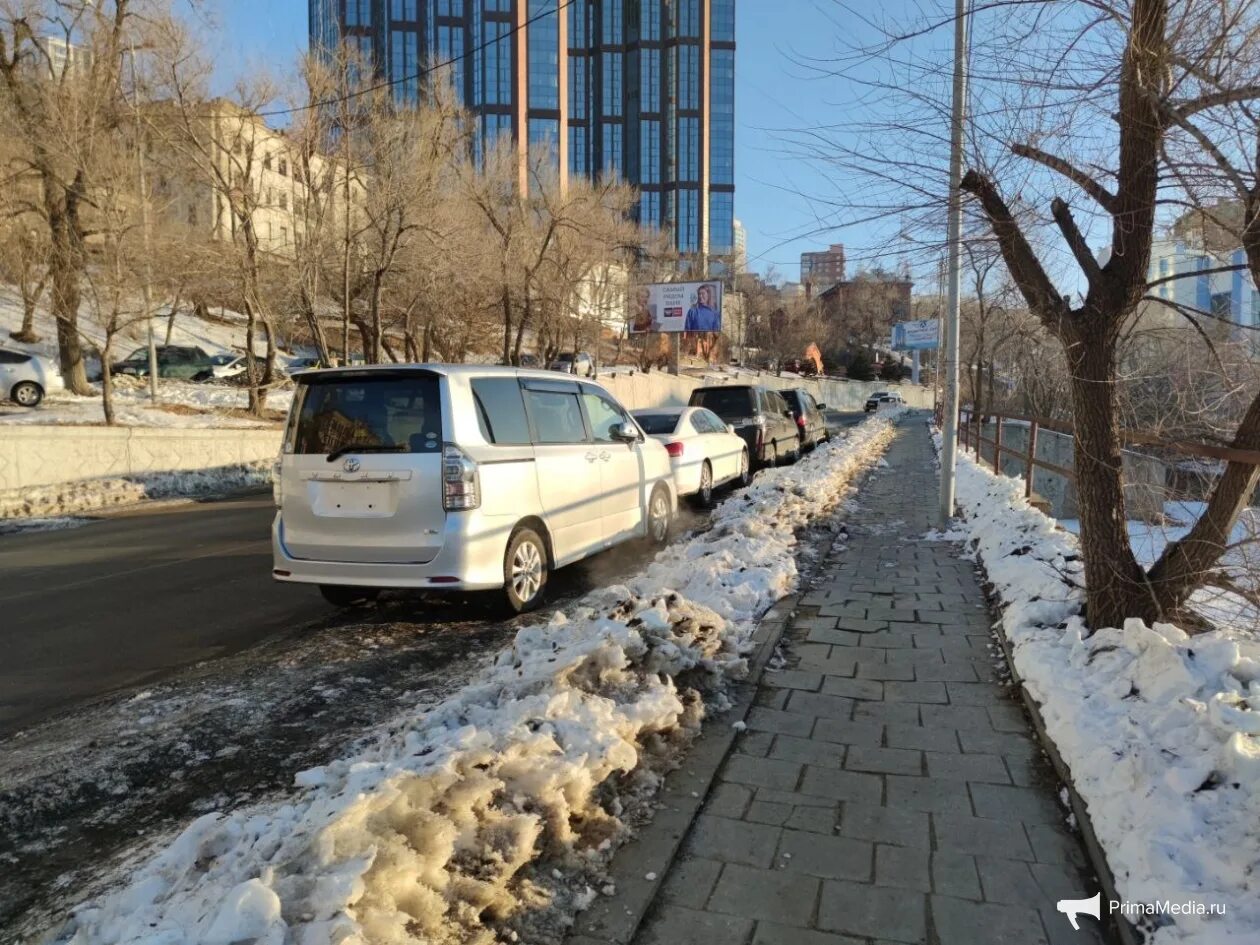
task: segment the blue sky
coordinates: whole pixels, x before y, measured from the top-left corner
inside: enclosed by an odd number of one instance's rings
[[[864,265],[863,249],[878,241],[879,227],[860,226],[832,229],[814,208],[835,195],[835,187],[819,169],[788,155],[782,132],[822,123],[844,123],[851,92],[835,80],[821,80],[798,60],[834,54],[838,44],[836,19],[842,15],[833,0],[737,0],[736,131],[736,213],[747,229],[750,268],[762,272],[772,263],[784,279],[796,280],[800,252],[840,241],[848,246],[851,273]],[[205,34],[215,63],[218,86],[230,86],[234,75],[260,67],[281,73],[289,68],[307,40],[307,0],[214,0],[209,6],[217,24]],[[864,26],[845,17],[846,42],[861,36]],[[883,5],[883,16],[893,16],[913,0],[893,0]]]

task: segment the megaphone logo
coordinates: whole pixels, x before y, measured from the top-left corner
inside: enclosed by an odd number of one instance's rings
[[[1101,908],[1100,892],[1087,899],[1069,899],[1059,900],[1056,905],[1057,911],[1064,913],[1074,930],[1079,930],[1077,919],[1078,914],[1088,914],[1099,920]]]

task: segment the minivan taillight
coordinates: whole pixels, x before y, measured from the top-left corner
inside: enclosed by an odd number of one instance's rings
[[[796,424],[802,429],[806,429],[806,421],[804,415],[796,416]]]
[[[480,504],[479,476],[477,463],[456,446],[448,444],[444,446],[442,460],[443,498],[444,509],[448,511],[467,510],[478,508]]]
[[[681,457],[684,453],[684,443],[680,442],[673,442],[664,444],[669,457]]]

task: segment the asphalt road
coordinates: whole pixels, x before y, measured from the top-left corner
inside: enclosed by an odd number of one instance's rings
[[[0,733],[0,739],[67,709],[123,689],[157,681],[189,665],[239,652],[282,632],[292,632],[311,622],[336,618],[313,588],[271,581],[269,529],[274,512],[269,494],[217,501],[152,505],[108,514],[79,529],[0,535]],[[830,423],[848,428],[864,419],[863,413],[828,411]]]
[[[1,738],[68,707],[120,689],[154,680],[189,664],[239,651],[273,634],[328,615],[328,607],[312,588],[276,584],[271,578],[269,527],[274,511],[269,494],[218,501],[149,506],[110,515],[76,529],[0,536],[0,733]]]

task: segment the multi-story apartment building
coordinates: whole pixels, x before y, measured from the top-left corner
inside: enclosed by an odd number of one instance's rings
[[[1246,267],[1247,260],[1241,247],[1231,250],[1205,248],[1200,240],[1172,238],[1154,241],[1147,277],[1152,282],[1178,275],[1183,277],[1159,283],[1151,289],[1150,294],[1192,311],[1200,311],[1241,326],[1260,327],[1260,295]],[[1231,271],[1203,272],[1226,267],[1241,267]]]
[[[845,252],[843,244],[832,244],[827,250],[801,253],[800,260],[800,281],[810,286],[812,292],[820,292],[845,279]]]
[[[196,137],[196,147],[164,148],[150,170],[160,216],[169,224],[183,225],[211,239],[231,242],[238,237],[239,209],[248,209],[260,250],[273,256],[292,257],[316,214],[321,213],[329,220],[344,220],[346,181],[337,161],[316,154],[304,163],[286,134],[271,128],[260,118],[222,99],[209,102],[190,129],[178,129],[159,107],[150,116],[160,135],[164,120],[172,123],[171,134]],[[349,189],[351,209],[362,206],[364,183],[352,176]]]
[[[637,216],[642,223],[672,229],[678,249],[687,254],[728,255],[734,250],[734,118],[735,0],[310,0],[310,38],[313,46],[328,48],[343,37],[358,47],[403,102],[415,99],[428,66],[439,63],[478,122],[482,143],[509,134],[525,167],[532,156],[543,154],[555,161],[562,183],[570,175],[617,174],[641,190]]]

